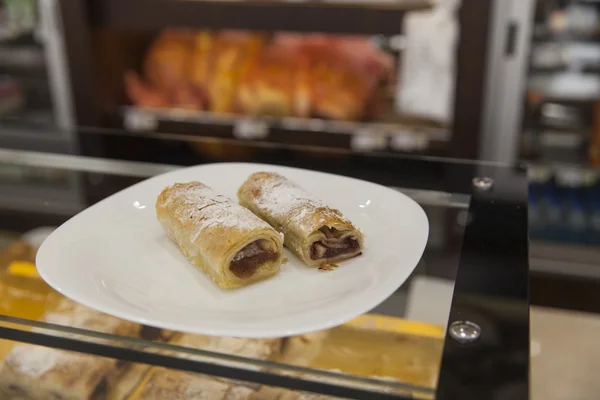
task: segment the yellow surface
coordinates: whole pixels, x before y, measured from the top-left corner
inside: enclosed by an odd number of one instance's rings
[[[445,334],[444,329],[441,325],[436,325],[413,321],[400,318],[373,314],[365,314],[352,320],[344,325],[365,329],[371,329],[395,332],[411,335],[441,339],[443,339]]]
[[[328,370],[338,370],[349,374],[368,377],[384,377],[397,379],[402,382],[424,387],[432,387],[436,381],[442,353],[442,343],[433,340],[395,334],[389,332],[372,330],[367,332],[366,330],[342,326],[330,330],[318,355],[309,363],[309,367]]]
[[[31,278],[40,278],[40,276],[35,265],[35,264],[29,262],[21,261],[12,261],[8,267],[8,271],[9,275],[16,276]]]
[[[0,314],[33,320],[39,319],[45,311],[49,311],[55,307],[61,295],[51,289],[45,282],[40,279],[35,279],[11,275],[6,275],[0,278]]]
[[[17,240],[10,245],[0,256],[1,263],[0,268],[0,314],[32,320],[37,320],[47,311],[55,307],[61,296],[53,290],[40,278],[35,265],[32,261],[35,257],[35,250],[31,248],[24,242]]]
[[[1,339],[0,342],[0,356],[3,360],[9,352],[11,350],[15,343],[11,341],[3,339]]]

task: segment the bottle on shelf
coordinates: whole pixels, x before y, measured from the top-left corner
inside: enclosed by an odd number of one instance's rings
[[[545,191],[545,185],[547,185],[550,178],[550,174],[548,169],[544,167],[530,167],[528,174],[529,182],[529,199],[528,222],[530,235],[535,238],[539,238],[544,235],[546,222],[543,209],[543,202]]]
[[[559,241],[563,241],[565,240],[563,228],[563,214],[561,198],[557,187],[553,181],[550,178],[543,186],[543,197],[541,201],[541,213],[544,223],[543,222],[544,229],[540,232],[541,238],[548,240]]]
[[[564,223],[563,230],[563,239],[570,242],[587,243],[590,231],[588,221],[589,221],[585,199],[589,189],[591,181],[589,171],[576,168],[559,170],[556,177],[556,179],[559,189],[562,194],[562,204]]]
[[[587,200],[589,213],[589,234],[587,242],[596,245],[600,244],[600,180],[596,176],[594,180],[590,185],[588,192]]]
[[[589,161],[591,165],[596,167],[600,166],[600,101],[597,101],[594,106],[594,118],[591,138],[588,153]]]

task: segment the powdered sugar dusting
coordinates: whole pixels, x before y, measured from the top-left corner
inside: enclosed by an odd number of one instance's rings
[[[34,378],[39,378],[52,370],[70,365],[76,361],[88,356],[77,353],[67,352],[61,350],[28,344],[17,344],[12,348],[5,361],[12,369],[26,376]],[[48,323],[85,329],[107,333],[111,333],[115,331],[118,325],[123,323],[119,319],[101,314],[95,311],[69,301],[64,301],[58,311],[49,313],[44,316],[43,320]],[[73,336],[73,334],[61,333],[55,335],[66,337]]]
[[[270,226],[248,210],[227,197],[216,192],[209,187],[198,182],[192,182],[184,184],[176,184],[164,190],[165,196],[164,203],[157,206],[165,206],[171,204],[176,204],[172,211],[172,216],[185,225],[191,225],[190,238],[193,241],[197,239],[203,231],[216,227],[234,227],[238,230],[248,231],[260,228],[270,228]]]
[[[291,224],[297,224],[304,230],[303,222],[317,210],[324,215],[333,214],[338,218],[345,219],[335,210],[331,209],[300,187],[279,174],[271,173],[269,179],[260,180],[260,189],[254,199],[255,205],[266,212],[278,221],[285,221]],[[324,223],[324,217],[319,220]]]
[[[21,374],[34,378],[38,378],[53,369],[59,364],[61,357],[64,358],[60,351],[39,346],[35,346],[22,344],[18,344],[13,348],[6,361],[11,367]]]

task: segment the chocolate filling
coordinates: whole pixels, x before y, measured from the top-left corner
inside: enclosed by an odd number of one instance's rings
[[[99,400],[105,398],[108,391],[108,381],[106,377],[104,377],[98,384],[95,388],[94,391],[90,397],[90,399],[95,400]],[[60,400],[64,398],[62,396],[60,397],[56,397],[56,399]],[[61,395],[55,394],[55,396],[59,396]]]
[[[237,253],[230,264],[230,271],[239,278],[247,278],[253,275],[258,267],[267,262],[275,261],[278,256],[276,252],[262,249],[257,242],[253,242],[245,247]]]
[[[313,243],[311,247],[311,259],[315,260],[333,258],[344,254],[351,253],[355,252],[359,247],[359,243],[357,239],[353,237],[346,237],[343,241],[339,242],[334,246],[329,246],[326,242],[322,241],[318,241]]]
[[[12,393],[19,395],[25,396],[27,395],[27,391],[23,388],[14,384],[9,384],[8,386],[8,390]]]

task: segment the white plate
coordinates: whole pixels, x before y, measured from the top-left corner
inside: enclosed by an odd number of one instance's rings
[[[154,177],[124,190],[87,209],[61,226],[49,236],[38,251],[36,262],[40,274],[49,285],[71,299],[102,312],[151,326],[200,334],[247,337],[274,337],[294,335],[336,326],[370,310],[388,297],[408,278],[420,259],[426,244],[429,230],[427,217],[419,205],[399,192],[370,182],[306,170],[256,164],[222,163],[186,168]],[[272,171],[281,173],[321,199],[327,204],[341,210],[365,235],[365,249],[362,255],[342,263],[333,271],[323,271],[306,266],[286,249],[288,261],[277,276],[245,288],[225,291],[218,287],[198,269],[187,262],[174,243],[168,240],[156,218],[154,207],[157,196],[163,188],[176,182],[201,181],[235,200],[238,187],[255,171]]]

